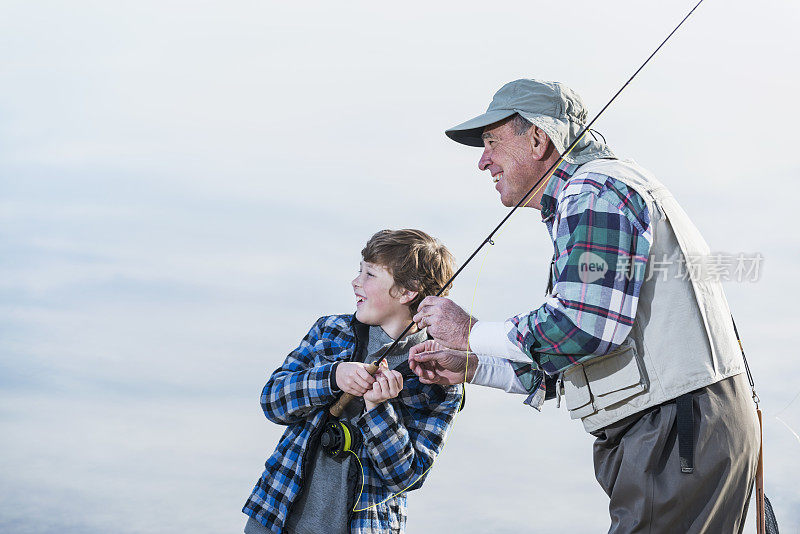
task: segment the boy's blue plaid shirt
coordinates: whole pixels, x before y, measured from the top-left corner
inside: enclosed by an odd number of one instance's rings
[[[335,362],[352,359],[356,346],[356,329],[358,324],[352,315],[320,317],[298,346],[272,375],[263,389],[261,400],[263,411],[269,420],[288,427],[265,465],[265,470],[242,510],[276,533],[281,532],[291,507],[298,497],[301,487],[305,456],[312,435],[317,439],[328,407],[337,399],[340,392],[331,391],[330,378]],[[350,528],[351,533],[384,532],[402,532],[406,518],[406,494],[390,497],[395,493],[406,489],[430,467],[442,446],[445,435],[462,399],[462,386],[443,387],[421,384],[416,377],[404,378],[403,389],[398,397],[385,402],[363,414],[357,422],[365,441],[358,453],[363,469],[363,493],[354,508],[362,509],[389,498],[386,502],[351,515]],[[353,508],[356,495],[342,495],[342,506]],[[410,489],[420,488],[426,476],[422,476]]]
[[[541,371],[528,364],[512,363],[521,382],[530,391],[540,388],[539,402],[543,397],[542,371],[552,376],[577,363],[609,352],[624,341],[631,329],[637,307],[640,288],[645,279],[648,254],[652,241],[650,218],[646,204],[640,195],[623,183],[605,175],[592,173],[580,173],[572,178],[579,166],[562,162],[548,182],[542,197],[542,220],[546,224],[554,245],[554,259],[551,270],[552,290],[543,305],[531,312],[519,315],[506,321],[509,339],[530,356]],[[591,262],[606,266],[604,274],[596,280],[587,277],[587,264]]]

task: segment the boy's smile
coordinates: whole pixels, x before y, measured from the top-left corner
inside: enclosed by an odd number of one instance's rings
[[[392,338],[396,338],[411,320],[411,313],[407,305],[417,294],[395,286],[394,279],[391,273],[383,266],[361,260],[359,274],[352,282],[353,289],[356,297],[356,318],[363,323],[376,326],[381,326]]]

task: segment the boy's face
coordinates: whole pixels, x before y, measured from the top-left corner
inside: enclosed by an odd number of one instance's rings
[[[353,289],[357,299],[357,304],[356,318],[364,324],[384,326],[395,324],[399,321],[410,321],[410,310],[407,303],[414,299],[415,293],[399,289],[391,290],[394,286],[394,279],[390,272],[384,267],[377,264],[366,262],[362,259],[358,276],[352,282]]]

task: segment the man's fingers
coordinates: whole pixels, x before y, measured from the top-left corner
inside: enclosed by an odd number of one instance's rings
[[[440,380],[442,379],[435,378],[434,374],[434,378],[428,379],[430,378],[426,378],[420,377],[420,382],[424,383],[425,384],[442,384],[447,383]]]
[[[409,359],[412,359],[418,354],[429,351],[435,349],[437,345],[433,340],[427,340],[423,342],[412,347],[409,352]]]
[[[423,352],[417,353],[414,358],[418,362],[427,362],[436,361],[442,357],[446,352],[442,350],[430,350]]]
[[[423,305],[427,299],[431,297],[426,297],[426,299],[422,301],[421,305],[418,308],[417,314],[414,314],[413,321],[417,323],[421,322],[423,318],[427,316],[431,313],[430,306]]]
[[[448,300],[441,297],[428,296],[419,304],[417,314],[413,317],[413,321],[419,324],[425,319],[425,323],[430,324],[430,317],[436,313],[437,308],[443,300]]]
[[[427,380],[432,381],[436,379],[437,378],[437,374],[432,370],[428,368],[423,368],[422,371],[422,376]]]
[[[433,296],[427,296],[422,300],[418,306],[418,310],[433,305],[436,301],[437,297]]]

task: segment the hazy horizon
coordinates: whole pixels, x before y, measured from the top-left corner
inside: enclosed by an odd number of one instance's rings
[[[378,229],[418,227],[443,240],[461,263],[505,214],[488,175],[476,169],[480,151],[448,141],[443,130],[483,112],[501,84],[524,76],[563,81],[580,93],[593,116],[694,4],[628,1],[555,3],[412,2],[390,7],[367,2],[301,4],[242,2],[5,2],[0,12],[0,186],[0,340],[0,530],[17,533],[242,532],[246,517],[240,511],[283,429],[265,420],[258,402],[263,383],[319,316],[354,311],[351,284],[364,242]],[[760,4],[706,1],[595,125],[618,155],[635,159],[668,185],[716,253],[763,255],[758,281],[724,283],[763,403],[767,491],[784,532],[800,529],[799,450],[800,373],[795,362],[799,247],[792,193],[800,173],[793,152],[800,78],[797,71],[799,7],[786,1]],[[468,402],[425,485],[409,495],[408,532],[600,532],[608,529],[607,499],[593,476],[590,435],[551,402],[539,414],[503,392],[468,387]],[[456,282],[452,297],[479,318],[497,320],[540,306],[552,248],[537,211],[521,210],[485,258],[479,255]]]

